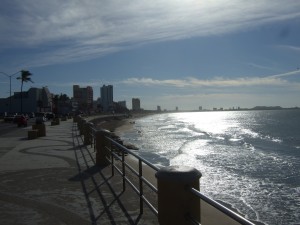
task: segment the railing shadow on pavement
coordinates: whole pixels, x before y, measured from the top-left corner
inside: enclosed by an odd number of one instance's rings
[[[95,152],[87,146],[83,144],[83,140],[77,129],[77,125],[73,125],[72,132],[75,157],[78,169],[78,174],[70,178],[69,181],[76,181],[81,183],[83,193],[86,200],[91,223],[96,225],[101,219],[101,224],[110,224],[114,225],[121,221],[127,224],[139,224],[141,218],[141,214],[137,213],[132,214],[133,209],[128,209],[128,206],[123,204],[128,200],[128,193],[124,194],[124,191],[118,187],[122,186],[114,184],[121,182],[120,176],[112,176],[110,172],[112,170],[108,167],[100,167],[95,164]],[[130,203],[131,199],[127,202]],[[122,197],[124,198],[122,202]]]

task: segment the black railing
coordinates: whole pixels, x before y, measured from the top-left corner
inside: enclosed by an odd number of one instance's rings
[[[144,176],[143,171],[143,167],[147,166],[156,172],[160,169],[149,162],[125,147],[110,137],[109,138],[109,133],[105,137],[107,144],[105,147],[106,151],[109,153],[105,159],[111,164],[112,168],[112,176],[114,176],[116,170],[122,177],[123,181],[123,192],[126,188],[126,183],[128,183],[131,188],[135,191],[135,193],[139,195],[140,201],[140,212],[142,215],[144,208],[144,202],[148,206],[153,213],[157,216],[158,212],[155,206],[151,202],[144,194],[144,184],[152,190],[157,195],[157,188]],[[96,132],[99,131],[89,124],[89,129],[85,132],[87,132],[87,137],[91,146],[95,151],[96,147]],[[125,157],[126,155],[130,155],[136,160],[138,160],[138,167],[134,168],[133,166],[126,162]],[[138,178],[138,181],[136,182],[130,179],[126,174],[126,168],[133,174]],[[102,130],[106,133],[108,131]]]
[[[157,193],[157,188],[149,181],[147,179],[143,174],[143,165],[149,166],[151,168],[155,171],[160,170],[158,168],[146,160],[142,158],[133,152],[117,142],[112,139],[113,138],[105,137],[111,143],[111,147],[106,147],[106,150],[110,152],[111,158],[107,158],[110,162],[112,166],[112,173],[113,175],[115,170],[122,176],[123,180],[123,192],[126,188],[126,183],[128,183],[135,192],[139,195],[140,201],[140,213],[143,214],[143,205],[144,203],[151,209],[153,213],[157,215],[158,213],[157,209],[151,203],[151,201],[144,196],[144,191],[143,184],[147,185],[153,192]],[[130,164],[125,161],[125,155],[130,155],[138,160],[138,169],[133,168]],[[133,181],[128,177],[126,175],[126,168],[130,170],[138,179],[138,185],[136,186],[134,181]],[[118,164],[116,164],[116,159],[121,163],[121,168],[118,167]]]
[[[187,187],[187,191],[189,191],[207,203],[223,213],[240,224],[243,225],[253,225],[255,224],[251,222],[240,215],[231,210],[214,200],[201,193],[201,192],[193,188],[189,187]],[[195,220],[192,216],[188,215],[187,214],[187,218],[194,224],[197,225],[201,224],[200,222]]]
[[[105,154],[106,160],[111,166],[111,172],[113,177],[115,175],[115,171],[120,174],[123,180],[122,184],[124,192],[126,188],[126,183],[130,186],[139,197],[140,205],[140,213],[142,214],[144,210],[144,204],[146,204],[155,215],[158,216],[158,209],[144,194],[144,184],[157,196],[158,191],[157,187],[148,180],[144,175],[143,168],[148,167],[156,173],[160,169],[151,163],[125,147],[117,141],[113,139],[110,132],[105,130],[100,130],[102,133],[102,141],[106,141],[104,147],[107,154]],[[199,205],[200,203],[200,199],[212,206],[216,209],[237,222],[242,225],[254,225],[253,223],[219,203],[206,196],[193,187],[187,186],[185,191],[193,194],[197,198],[199,198]],[[85,142],[91,145],[95,151],[98,151],[97,146],[97,132],[100,132],[92,124],[81,118],[77,118],[78,128],[82,129],[79,133],[83,134],[85,139],[88,139]],[[190,214],[185,212],[185,219],[189,221],[192,224],[198,225],[202,224]],[[133,159],[138,161],[137,166],[133,166],[137,163],[128,163],[125,159],[125,155],[130,155]],[[127,175],[128,171],[136,177],[135,179]]]

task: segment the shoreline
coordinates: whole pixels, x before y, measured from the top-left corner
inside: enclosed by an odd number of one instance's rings
[[[90,120],[89,122],[91,122],[94,124],[95,128],[99,128],[108,130],[111,132],[115,132],[115,130],[123,125],[127,123],[128,118],[122,117],[110,116],[106,116],[108,117],[98,117]]]
[[[124,142],[125,141],[121,139],[121,133],[125,132],[131,129],[132,128],[134,123],[135,123],[135,119],[142,117],[142,115],[136,116],[135,115],[131,117],[122,117],[112,116],[93,118],[95,119],[90,120],[94,125],[96,129],[104,129],[110,131],[112,134],[112,138],[125,147],[131,150],[138,150],[139,148],[133,144],[132,143]]]

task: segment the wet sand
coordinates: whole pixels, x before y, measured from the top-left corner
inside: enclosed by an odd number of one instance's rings
[[[126,117],[122,118],[111,116],[112,117],[96,118],[90,121],[90,122],[94,123],[94,125],[98,128],[100,128],[108,130],[112,132],[115,132],[116,128],[120,127],[128,123],[129,125],[129,119],[125,118]]]

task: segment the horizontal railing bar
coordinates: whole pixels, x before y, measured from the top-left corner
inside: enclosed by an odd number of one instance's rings
[[[156,187],[152,184],[144,177],[142,176],[141,178],[144,183],[151,189],[155,192],[157,193],[158,191]],[[124,163],[138,178],[139,176],[139,175],[137,171],[128,164],[125,162]],[[118,171],[119,170],[118,168],[115,164],[114,167],[115,169],[116,167]],[[120,174],[122,175],[121,172]]]
[[[122,161],[122,159],[119,155],[112,151],[106,146],[105,148],[110,151],[111,154],[117,159],[121,161]]]
[[[143,195],[142,197],[141,195],[141,197],[146,204],[157,217],[158,214],[158,210],[149,202],[147,198]]]
[[[147,165],[153,169],[157,171],[159,170],[159,168],[152,164],[148,161],[136,154],[122,145],[117,142],[111,138],[109,137],[105,137],[109,140],[115,145],[122,150],[132,155],[136,158],[140,160]]]
[[[139,196],[140,194],[140,192],[138,188],[125,176],[124,178],[127,183],[128,181],[128,183]]]
[[[147,183],[147,186],[153,190],[153,191],[157,193],[158,191],[158,189],[152,184],[144,177],[141,177],[141,178],[146,185]]]
[[[149,187],[155,192],[157,193],[158,191],[156,187],[152,184],[144,177],[142,176],[141,178],[145,184]],[[139,177],[139,173],[129,164],[127,162],[123,162],[127,168],[137,176]],[[118,155],[113,152],[110,153],[113,155],[117,158],[121,160],[121,159]]]
[[[121,176],[123,176],[123,172],[115,165],[113,165],[113,166]]]
[[[139,197],[143,198],[142,199],[147,205],[151,210],[152,211],[157,215],[158,215],[158,212],[156,208],[149,202],[147,198],[144,195]],[[136,194],[140,195],[140,192],[132,182],[126,177],[125,178],[126,182],[131,186],[136,193]]]
[[[148,200],[145,196],[141,196],[143,200],[153,212],[157,215],[158,215],[158,211],[156,209]],[[136,194],[140,195],[140,192],[138,188],[125,176],[124,178],[127,183],[131,186],[136,193]]]
[[[131,173],[132,172],[137,176],[139,176],[139,173],[130,165],[126,162],[124,162],[125,166],[129,169],[130,169]]]
[[[115,165],[113,165],[114,167],[120,175],[124,177],[125,181],[131,186],[136,193],[136,194],[140,195],[140,191],[139,190],[125,175],[125,178],[121,170]],[[146,203],[151,210],[152,211],[157,215],[158,215],[158,211],[156,209],[148,200],[145,196],[142,196],[143,201]],[[150,183],[145,179],[144,180],[142,176],[143,181],[146,182],[147,182],[147,184],[151,189],[157,193],[157,189]]]
[[[106,156],[105,158],[111,165],[112,162],[110,158]]]
[[[240,215],[234,212],[221,204],[210,198],[206,196],[197,190],[193,188],[190,187],[189,189],[190,191],[201,199],[217,209],[225,214],[234,220],[238,222],[243,225],[254,225],[253,223],[244,218]]]

